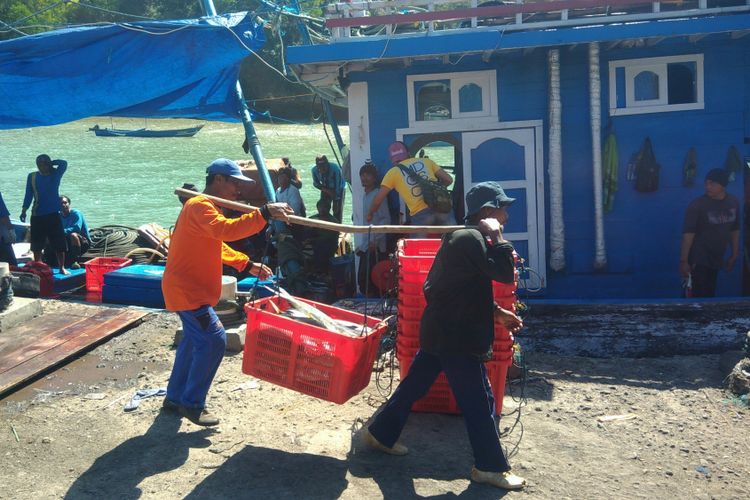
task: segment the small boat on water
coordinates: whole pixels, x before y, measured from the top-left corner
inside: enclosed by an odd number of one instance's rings
[[[96,136],[105,137],[143,137],[150,138],[173,137],[191,137],[198,133],[203,127],[203,125],[192,127],[176,129],[150,130],[146,128],[134,129],[100,128],[98,124],[88,130],[94,132]]]

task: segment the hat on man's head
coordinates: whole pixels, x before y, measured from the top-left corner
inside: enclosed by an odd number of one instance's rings
[[[400,141],[395,141],[389,145],[388,149],[389,159],[392,164],[402,161],[410,157],[408,150],[404,143]]]
[[[225,158],[215,159],[207,168],[205,172],[209,175],[214,174],[218,174],[227,176],[247,182],[254,183],[254,180],[242,174],[242,172],[238,165],[233,161]]]
[[[714,182],[726,187],[729,182],[729,173],[724,169],[720,168],[716,168],[709,171],[706,175],[705,180]]]
[[[466,196],[466,200],[467,210],[465,220],[469,219],[480,211],[483,207],[499,208],[512,204],[516,199],[508,197],[499,183],[492,181],[488,181],[479,183],[470,189]]]

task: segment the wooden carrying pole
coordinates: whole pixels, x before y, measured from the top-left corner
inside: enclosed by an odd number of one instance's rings
[[[307,218],[293,215],[288,216],[289,223],[326,230],[349,233],[392,233],[401,234],[418,233],[449,233],[472,226],[455,225],[451,226],[424,226],[402,225],[383,225],[361,226],[342,224]],[[218,205],[227,208],[246,213],[259,209],[250,205],[181,188],[176,188],[174,193],[183,198],[190,198],[200,195],[204,196]]]

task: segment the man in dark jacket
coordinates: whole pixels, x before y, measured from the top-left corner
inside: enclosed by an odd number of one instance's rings
[[[502,225],[509,219],[505,208],[515,200],[507,196],[497,182],[483,182],[472,188],[466,196],[468,223],[477,227],[459,230],[444,237],[424,286],[426,302],[420,328],[420,349],[417,353],[408,373],[382,411],[364,433],[364,441],[371,447],[392,455],[405,455],[409,450],[397,441],[408,418],[412,404],[424,396],[440,373],[444,372],[463,414],[474,455],[475,464],[471,474],[472,480],[507,489],[522,489],[527,482],[513,473],[501,446],[494,413],[494,400],[483,361],[490,359],[494,334],[494,321],[502,322],[512,333],[522,328],[522,322],[513,312],[502,309],[493,301],[492,280],[511,284],[514,279],[513,246],[502,238]]]

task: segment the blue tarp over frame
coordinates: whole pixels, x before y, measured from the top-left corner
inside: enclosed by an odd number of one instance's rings
[[[0,129],[21,128],[59,124],[91,116],[104,116],[205,119],[209,120],[240,121],[235,90],[241,60],[264,44],[263,28],[245,12],[195,20],[141,22],[71,28],[0,42]]]

